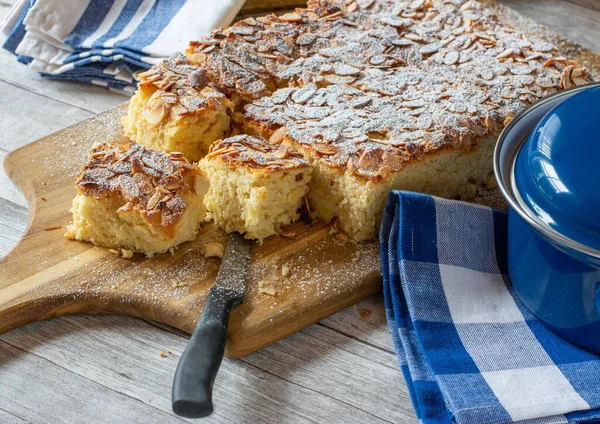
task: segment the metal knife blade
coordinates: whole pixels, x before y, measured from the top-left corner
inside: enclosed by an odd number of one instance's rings
[[[224,354],[227,337],[227,330],[230,312],[233,307],[242,303],[245,289],[252,248],[252,242],[244,239],[240,233],[230,233],[228,243],[214,285],[210,290],[201,316],[196,328],[181,357],[174,377],[172,393],[172,405],[174,412],[178,415],[190,418],[209,416],[213,412],[212,393],[213,385]]]
[[[224,296],[224,300],[230,300],[236,302],[233,306],[241,303],[243,299],[250,260],[252,247],[252,242],[245,239],[240,233],[234,232],[229,235],[228,242],[215,282],[211,291],[215,291]]]

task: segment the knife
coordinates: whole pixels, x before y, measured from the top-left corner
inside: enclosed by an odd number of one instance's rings
[[[213,412],[212,394],[213,384],[224,355],[229,317],[231,309],[243,302],[244,293],[252,249],[252,241],[246,240],[240,233],[234,232],[229,235],[228,243],[214,285],[210,290],[201,316],[195,329],[181,357],[175,373],[172,392],[172,404],[173,410],[177,415],[189,418],[196,418],[208,416]]]

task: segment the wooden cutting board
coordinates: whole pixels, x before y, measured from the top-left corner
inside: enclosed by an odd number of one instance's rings
[[[26,196],[30,207],[30,221],[24,237],[11,253],[0,262],[0,333],[36,320],[69,314],[92,313],[116,313],[147,318],[169,324],[188,332],[194,329],[207,293],[215,279],[221,261],[215,258],[205,259],[199,249],[210,240],[227,244],[227,235],[211,222],[203,227],[196,241],[184,244],[173,253],[148,259],[137,255],[131,260],[121,258],[105,249],[84,242],[70,241],[64,238],[65,227],[71,220],[69,210],[75,193],[74,178],[94,142],[104,141],[121,135],[120,117],[125,113],[127,107],[121,106],[28,145],[9,154],[5,161],[5,170]],[[226,355],[235,357],[247,354],[305,327],[376,292],[380,284],[380,271],[378,247],[374,242],[357,245],[343,243],[331,235],[328,224],[301,222],[291,227],[297,234],[291,238],[273,237],[254,247],[249,279],[244,304],[232,311]],[[289,268],[289,275],[279,277],[275,296],[260,293],[258,281],[280,272],[283,266]]]
[[[184,244],[172,254],[148,259],[137,256],[130,260],[122,259],[103,248],[64,239],[64,226],[70,222],[69,208],[75,195],[74,178],[94,142],[103,142],[121,134],[120,118],[126,109],[121,106],[30,144],[9,154],[4,163],[7,173],[26,195],[30,208],[30,220],[24,236],[10,254],[0,261],[0,333],[34,321],[69,314],[116,313],[146,318],[172,325],[189,333],[194,329],[207,293],[215,279],[220,261],[214,258],[204,259],[199,250],[206,242],[217,241],[226,244],[226,234],[212,223],[203,227],[196,241]],[[233,357],[248,354],[359,301],[381,289],[378,243],[345,244],[331,235],[328,224],[300,222],[291,227],[297,233],[291,238],[272,237],[254,248],[245,300],[231,315],[226,356]],[[595,70],[600,70],[600,57],[504,8],[498,8],[500,15],[512,25],[556,43],[578,61]],[[289,268],[289,275],[281,276],[274,296],[261,293],[258,282],[283,268]],[[483,203],[499,204],[497,193],[478,200]],[[491,0],[485,0],[488,4],[497,7]]]

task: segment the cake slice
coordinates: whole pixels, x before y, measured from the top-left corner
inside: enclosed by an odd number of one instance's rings
[[[78,193],[73,202],[73,224],[67,227],[66,238],[88,241],[100,246],[142,253],[149,257],[166,251],[183,242],[194,239],[206,214],[202,199],[208,185],[197,167],[188,162],[180,153],[167,154],[154,151],[135,143],[125,145],[109,142],[93,149],[86,163],[78,175],[76,182]]]
[[[207,153],[211,144],[215,141],[223,138],[230,128],[230,118],[234,104],[218,90],[211,85],[206,71],[191,64],[189,60],[181,53],[176,53],[172,57],[138,76],[139,80],[138,89],[129,104],[128,114],[122,118],[126,135],[136,142],[150,148],[164,152],[181,152],[189,161],[197,161]]]
[[[246,238],[261,240],[277,233],[282,225],[288,224],[298,219],[299,215],[298,211],[304,203],[310,179],[311,167],[299,154],[288,149],[283,145],[272,145],[260,137],[241,135],[219,141],[212,146],[210,153],[198,163],[210,183],[210,188],[204,199],[205,205],[217,224],[228,232],[237,231],[245,234]]]

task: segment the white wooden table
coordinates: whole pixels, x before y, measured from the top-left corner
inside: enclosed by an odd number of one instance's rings
[[[152,322],[120,316],[75,316],[38,323],[0,335],[0,423],[97,423],[157,423],[186,421],[173,415],[170,403],[171,378],[188,337],[178,331]],[[385,320],[382,296],[376,296],[324,320],[286,339],[244,358],[224,361],[215,385],[216,412],[204,422],[243,423],[284,422],[368,423],[416,421],[407,389],[399,369]],[[103,89],[80,84],[44,80],[15,61],[14,57],[2,50],[0,59],[0,159],[13,149],[126,101],[127,97]],[[600,53],[600,0],[501,0],[506,4],[595,51]],[[0,177],[0,258],[17,242],[28,221],[27,202],[2,171]],[[15,1],[0,0],[0,21]],[[367,318],[361,318],[362,307],[371,312]],[[173,352],[163,359],[160,353]]]

